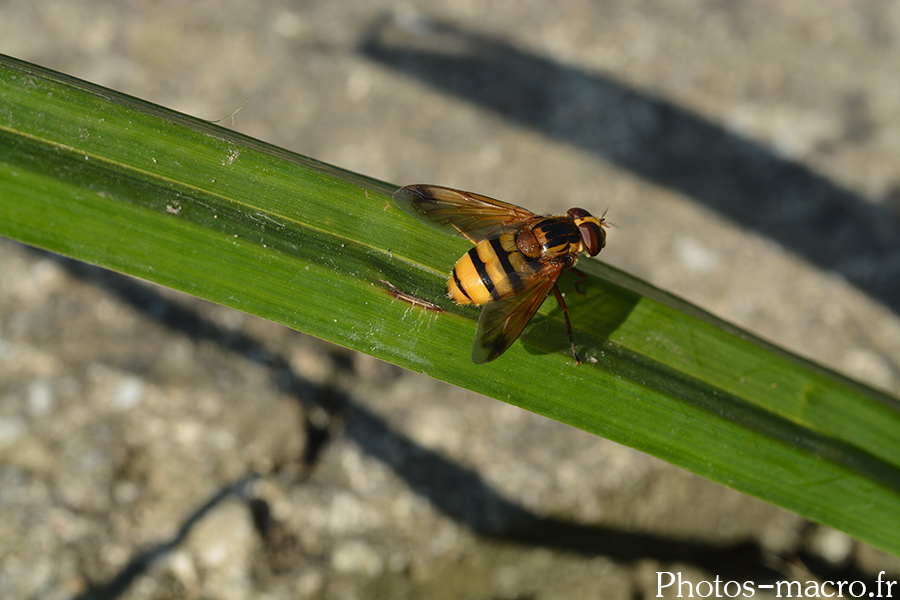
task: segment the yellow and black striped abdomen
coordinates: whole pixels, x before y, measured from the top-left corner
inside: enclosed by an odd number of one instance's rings
[[[483,240],[459,259],[452,272],[447,285],[448,294],[456,303],[483,305],[490,301],[513,297],[522,287],[522,277],[531,274],[535,271],[535,265],[524,256],[517,248],[514,233],[504,233],[500,237]]]

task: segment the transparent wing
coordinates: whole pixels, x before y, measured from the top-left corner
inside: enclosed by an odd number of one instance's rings
[[[437,186],[420,184],[406,186],[394,193],[393,198],[396,204],[407,213],[428,224],[466,238],[475,243],[500,230],[534,218],[535,214],[521,207],[474,193]]]
[[[565,267],[560,264],[547,263],[532,276],[523,280],[524,288],[512,298],[490,302],[483,309],[478,322],[472,353],[472,362],[479,364],[491,361],[500,356],[518,337],[556,284]]]

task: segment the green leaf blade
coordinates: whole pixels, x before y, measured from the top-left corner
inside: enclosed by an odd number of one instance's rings
[[[574,365],[559,308],[548,301],[522,336],[497,362],[473,366],[469,358],[478,310],[453,305],[443,292],[447,273],[469,244],[423,226],[397,208],[389,197],[395,187],[304,158],[215,126],[9,58],[1,58],[0,75],[0,234],[221,303],[494,397],[644,451],[837,528],[893,552],[900,554],[900,412],[897,401],[793,356],[598,261],[583,261],[579,267],[591,276],[584,297],[572,294],[572,276],[563,276],[576,341],[586,363]],[[397,298],[388,285],[439,306],[443,312],[428,311]]]

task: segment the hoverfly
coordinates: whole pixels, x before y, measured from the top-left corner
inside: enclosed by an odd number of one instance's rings
[[[562,273],[573,268],[582,251],[595,257],[605,245],[608,224],[603,217],[597,218],[580,208],[570,208],[565,216],[540,216],[518,206],[473,193],[432,185],[409,185],[394,192],[393,199],[400,208],[421,221],[463,237],[476,245],[456,262],[447,284],[448,295],[459,304],[484,305],[478,323],[472,353],[472,362],[481,364],[496,359],[516,340],[551,291],[562,308],[573,355],[577,363],[581,362],[576,351],[567,309],[557,284]],[[575,269],[581,277],[580,284],[588,277]]]

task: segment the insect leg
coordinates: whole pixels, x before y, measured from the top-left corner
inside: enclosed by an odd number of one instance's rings
[[[576,292],[583,296],[586,294],[580,290],[579,287],[582,284],[588,279],[588,275],[581,271],[576,268],[573,268],[569,271],[580,278],[576,281],[574,285]]]
[[[567,332],[570,340],[571,349],[576,362],[576,364],[582,364],[576,350],[571,326],[568,314],[568,311],[562,295],[557,285],[554,285],[553,290],[555,297],[563,312],[567,328]]]

